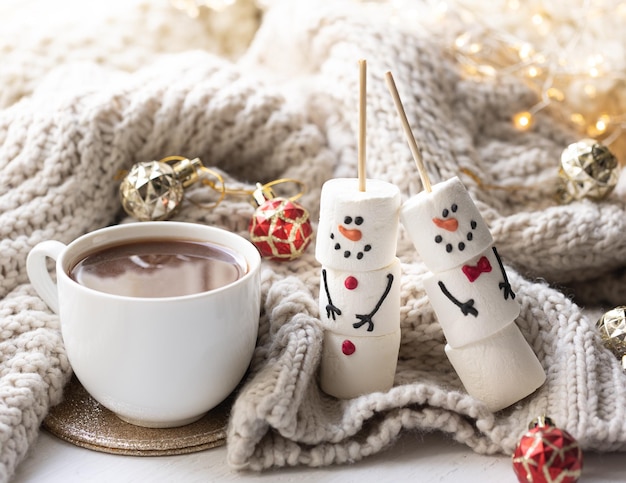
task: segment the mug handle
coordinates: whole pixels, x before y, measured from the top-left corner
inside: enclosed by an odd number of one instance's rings
[[[53,280],[47,267],[46,259],[50,258],[56,261],[66,247],[66,245],[58,241],[50,240],[39,243],[34,247],[30,251],[27,258],[26,266],[28,278],[38,294],[44,301],[55,313],[59,314],[59,305],[57,284]]]

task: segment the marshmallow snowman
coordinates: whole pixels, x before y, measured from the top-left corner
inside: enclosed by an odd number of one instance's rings
[[[458,176],[432,186],[432,192],[422,192],[405,202],[401,208],[400,218],[411,240],[430,272],[424,280],[425,289],[447,340],[445,352],[469,394],[486,403],[490,410],[496,411],[507,407],[533,392],[542,385],[546,377],[542,366],[515,323],[520,309],[487,225]]]
[[[400,263],[396,256],[397,230],[399,221],[400,193],[396,186],[379,180],[366,179],[366,191],[358,191],[358,178],[329,179],[323,186],[320,201],[320,218],[317,231],[316,256],[321,265],[320,296],[320,317],[325,330],[320,369],[320,384],[323,391],[338,398],[347,399],[372,392],[388,390],[393,384],[400,342]]]

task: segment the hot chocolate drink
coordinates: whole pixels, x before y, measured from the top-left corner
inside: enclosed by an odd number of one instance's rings
[[[242,256],[230,249],[216,244],[196,241],[163,239],[164,240],[143,240],[106,247],[89,254],[72,266],[69,272],[70,277],[80,284],[99,291],[117,295],[154,298],[182,296],[209,291],[230,284],[243,276],[246,272],[246,266]]]

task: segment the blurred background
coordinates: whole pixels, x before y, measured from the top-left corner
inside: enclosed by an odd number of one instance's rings
[[[464,74],[481,82],[491,82],[503,76],[518,78],[532,86],[536,93],[536,100],[510,120],[520,131],[532,129],[535,116],[544,109],[575,128],[581,136],[603,141],[617,156],[622,165],[626,160],[626,94],[626,2],[617,0],[336,0],[330,3],[357,2],[375,17],[387,16],[391,28],[422,30],[450,37],[445,39]],[[161,54],[201,48],[236,61],[244,53],[267,10],[281,0],[121,0],[92,1],[68,0],[3,0],[0,4],[0,108],[7,107],[29,93],[44,74],[60,63],[89,60],[131,72]],[[309,2],[311,9],[318,8],[329,0],[298,0]]]

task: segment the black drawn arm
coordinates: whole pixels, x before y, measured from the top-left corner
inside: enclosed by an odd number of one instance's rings
[[[504,281],[499,283],[499,288],[503,291],[504,299],[507,300],[509,296],[513,299],[515,299],[516,295],[512,289],[507,276],[506,272],[504,268],[500,257],[497,251],[495,245],[492,249],[494,254],[496,258],[502,274]]]
[[[447,298],[461,309],[462,313],[466,316],[470,314],[477,317],[478,313],[477,309],[473,307],[474,303],[474,299],[470,299],[465,302],[461,302],[451,294],[443,282],[439,280],[438,284],[443,293]]]
[[[329,291],[328,287],[327,278],[327,273],[325,269],[322,269],[322,273],[324,285],[325,292],[327,296],[328,303],[325,308],[326,308],[327,317],[330,319],[331,315],[333,320],[336,320],[336,315],[341,315],[341,310],[333,305]]]
[[[372,320],[373,317],[377,312],[388,295],[392,286],[394,278],[393,274],[387,274],[387,284],[383,294],[377,303],[373,311],[368,314],[361,315],[357,314],[356,316],[359,321],[354,323],[353,326],[356,329],[361,328],[364,324],[368,324],[367,332],[371,332],[374,328],[374,324]]]

